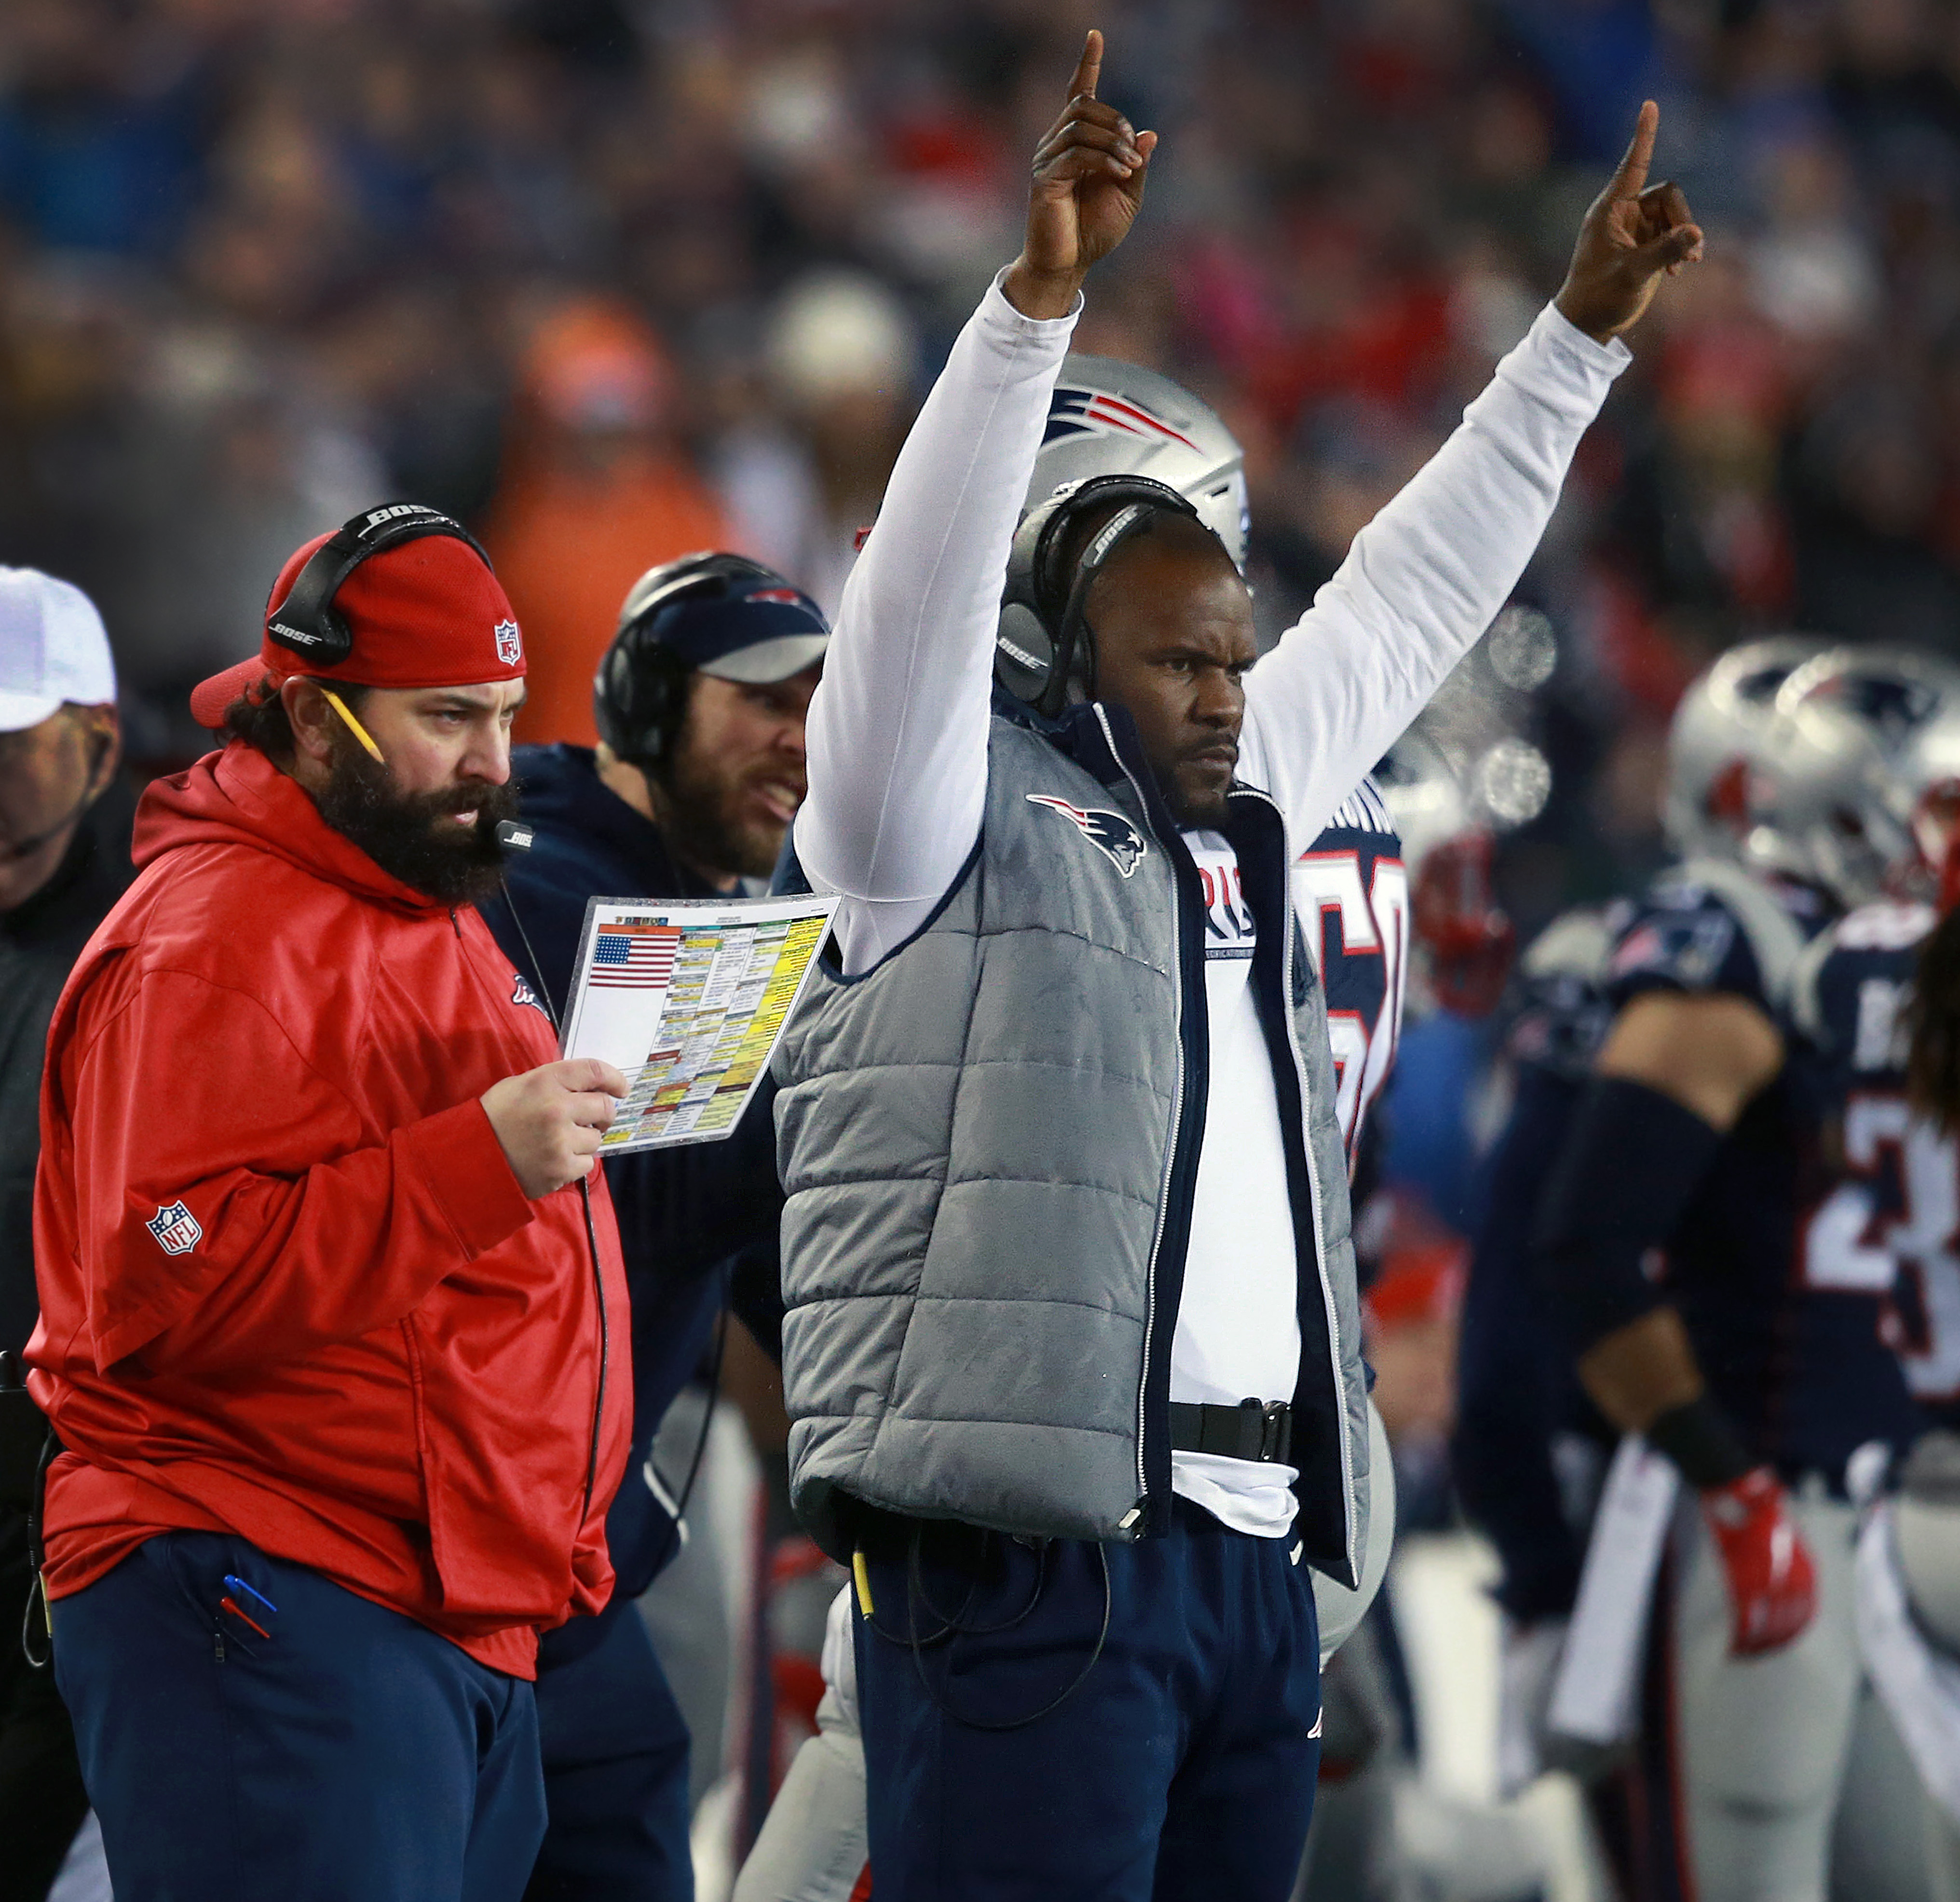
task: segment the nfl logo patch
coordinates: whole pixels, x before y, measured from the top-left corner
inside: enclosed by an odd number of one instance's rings
[[[167,1254],[176,1256],[189,1251],[202,1238],[202,1227],[181,1200],[167,1206],[159,1206],[156,1215],[145,1225]]]
[[[496,624],[493,629],[498,662],[507,666],[516,666],[523,657],[520,633],[518,624],[514,620],[506,619]]]

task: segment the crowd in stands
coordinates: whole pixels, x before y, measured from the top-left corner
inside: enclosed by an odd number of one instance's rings
[[[1052,111],[1052,75],[1093,21],[1122,47],[1105,91],[1164,139],[1145,225],[1096,290],[1078,345],[1160,367],[1212,400],[1247,446],[1262,616],[1274,634],[1335,567],[1354,530],[1421,462],[1558,281],[1577,212],[1650,95],[1662,103],[1662,170],[1682,182],[1709,234],[1708,262],[1665,301],[1582,461],[1525,591],[1551,619],[1561,659],[1532,715],[1556,777],[1545,816],[1507,842],[1504,891],[1523,928],[1653,863],[1660,735],[1680,685],[1720,647],[1781,626],[1960,647],[1960,8],[1946,0],[11,0],[0,11],[0,557],[71,577],[102,603],[123,670],[132,755],[161,768],[202,750],[183,701],[189,684],[253,648],[266,583],[294,543],[380,496],[409,495],[466,515],[489,545],[526,627],[533,666],[524,738],[590,738],[586,682],[626,584],[649,563],[709,543],[742,548],[796,575],[832,606],[912,409],[988,272],[1012,248],[1025,157]]]

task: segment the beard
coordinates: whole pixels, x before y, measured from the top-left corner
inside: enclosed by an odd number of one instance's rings
[[[684,736],[669,765],[649,771],[660,791],[659,824],[671,851],[686,864],[760,879],[773,873],[788,828],[785,824],[744,820],[735,816],[736,803],[754,778],[779,781],[788,777],[779,765],[749,775],[737,772]]]
[[[499,822],[517,816],[519,800],[514,785],[473,782],[426,794],[402,793],[388,769],[351,743],[336,748],[329,765],[329,780],[316,800],[323,820],[368,854],[383,870],[427,897],[450,905],[475,902],[498,889],[506,854],[495,829]],[[457,825],[453,816],[466,811],[476,814],[474,824]]]
[[[1157,787],[1175,822],[1181,830],[1221,829],[1229,814],[1228,794],[1232,781],[1220,786],[1211,775],[1185,772],[1186,762],[1181,757],[1166,762],[1150,760]]]

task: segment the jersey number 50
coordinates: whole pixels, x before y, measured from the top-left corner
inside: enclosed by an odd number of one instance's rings
[[[1327,997],[1329,1039],[1336,1073],[1338,1110],[1351,1168],[1364,1121],[1392,1068],[1402,1018],[1408,954],[1408,882],[1402,861],[1387,856],[1375,857],[1365,886],[1358,852],[1351,850],[1306,852],[1295,862],[1296,903],[1307,921],[1318,916],[1320,927],[1307,934]],[[1335,915],[1341,924],[1341,952],[1334,955],[1328,927]]]

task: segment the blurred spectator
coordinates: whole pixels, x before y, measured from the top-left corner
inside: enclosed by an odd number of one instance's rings
[[[522,361],[518,402],[501,482],[484,523],[484,536],[523,630],[530,662],[529,695],[516,730],[520,740],[594,744],[591,682],[614,631],[619,602],[644,571],[688,552],[726,545],[727,535],[714,500],[672,437],[676,383],[671,364],[650,328],[621,307],[593,299],[567,304],[537,326]]]
[[[900,301],[875,279],[860,272],[831,269],[806,276],[790,287],[772,317],[764,347],[767,386],[778,408],[732,430],[721,446],[718,475],[737,545],[796,580],[833,614],[854,553],[857,532],[874,519],[886,478],[914,412],[911,393],[918,348],[912,324]]]

